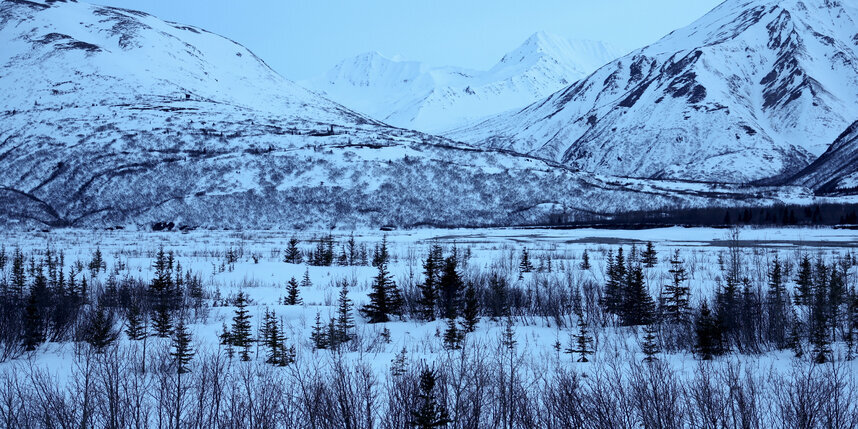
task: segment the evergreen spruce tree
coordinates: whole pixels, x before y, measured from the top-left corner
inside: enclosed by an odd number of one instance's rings
[[[501,335],[501,345],[507,349],[511,351],[515,349],[517,342],[515,338],[516,333],[514,327],[513,321],[511,317],[506,317],[505,321],[504,330]]]
[[[88,292],[89,291],[87,278],[84,274],[81,281],[80,292],[80,296],[83,302],[87,302],[89,297]]]
[[[390,256],[388,251],[387,240],[387,235],[384,235],[380,244],[375,246],[375,250],[373,255],[372,264],[373,267],[378,267],[382,265],[386,265],[389,261]]]
[[[574,284],[571,296],[571,300],[572,312],[580,317],[583,317],[584,308],[583,307],[583,297],[581,291],[580,285]]]
[[[189,364],[195,354],[191,345],[192,337],[185,324],[184,320],[179,320],[172,338],[172,348],[171,355],[173,358],[178,374],[183,374],[190,371]]]
[[[301,304],[301,300],[299,297],[299,285],[296,279],[293,276],[289,281],[287,285],[287,296],[285,300],[284,300],[286,305],[296,305]]]
[[[802,343],[801,326],[801,322],[799,321],[794,309],[792,319],[793,321],[788,339],[787,346],[793,351],[796,358],[800,358],[804,356],[804,351]]]
[[[388,293],[390,305],[390,314],[398,317],[402,319],[404,313],[405,303],[402,291],[396,283],[391,277],[390,282],[388,286]]]
[[[172,317],[171,310],[173,286],[171,272],[172,266],[168,256],[161,246],[154,262],[155,274],[150,286],[150,290],[153,297],[154,304],[153,325],[154,333],[159,337],[165,338],[169,337],[172,329]]]
[[[359,257],[359,250],[354,236],[354,232],[352,232],[347,242],[345,247],[347,258],[347,265],[352,266],[357,265]]]
[[[447,322],[447,328],[444,333],[443,339],[446,350],[456,350],[461,349],[461,343],[464,338],[464,333],[458,328],[455,316],[451,315],[448,315]]]
[[[102,252],[101,252],[99,247],[97,247],[93,254],[92,258],[89,264],[89,268],[91,272],[92,277],[96,277],[101,270],[106,270],[106,264],[103,258]]]
[[[711,360],[714,356],[722,354],[724,350],[723,346],[721,330],[716,319],[712,314],[705,300],[701,305],[701,307],[695,323],[696,343],[696,351],[702,360]]]
[[[830,277],[829,276],[829,268],[821,256],[819,256],[814,266],[813,284],[812,293],[815,301],[820,293],[827,294],[825,291],[829,284]]]
[[[393,377],[401,377],[407,373],[408,365],[407,351],[404,346],[401,351],[397,353],[392,361],[390,370]]]
[[[112,312],[107,309],[101,299],[95,309],[90,315],[85,328],[85,340],[97,353],[101,353],[118,338],[118,332],[114,330],[115,321]]]
[[[44,319],[39,310],[38,303],[36,296],[32,292],[29,296],[24,312],[24,319],[23,342],[26,351],[34,351],[39,345],[45,341],[44,326]]]
[[[148,319],[145,314],[143,314],[135,299],[131,303],[126,315],[127,319],[126,333],[129,339],[133,341],[143,341],[142,357],[141,362],[141,372],[146,373],[146,353],[147,339],[149,335],[148,328]]]
[[[173,288],[171,295],[172,300],[171,305],[172,309],[177,309],[181,308],[185,305],[184,300],[184,296],[187,291],[186,290],[185,278],[180,262],[176,260],[174,271],[173,269],[174,279],[172,284]]]
[[[464,299],[464,304],[462,312],[463,320],[463,325],[465,333],[473,333],[480,318],[480,307],[478,298],[473,283],[469,282],[468,286],[465,290]]]
[[[359,264],[362,266],[368,266],[370,265],[368,256],[368,252],[367,248],[366,243],[362,243],[359,248],[359,253],[358,251],[359,259]]]
[[[622,307],[621,321],[624,326],[645,325],[653,323],[655,319],[655,305],[654,301],[650,295],[644,282],[642,267],[638,262],[630,263],[626,271],[625,290],[623,294],[624,301]]]
[[[427,257],[423,265],[425,281],[417,285],[420,291],[420,297],[418,302],[419,314],[424,321],[431,321],[435,319],[435,311],[438,298],[439,279],[441,270],[443,263],[440,246],[436,244],[431,248]]]
[[[284,333],[285,331],[282,321],[279,327],[279,329],[282,338],[280,356],[280,360],[277,364],[277,366],[286,366],[296,361],[297,354],[296,349],[294,344],[286,348],[285,341],[286,338]]]
[[[310,269],[306,268],[302,280],[300,284],[301,288],[307,288],[312,286],[312,282],[309,275],[309,270]]]
[[[526,246],[522,251],[519,267],[520,274],[532,272],[534,268],[530,260],[529,254]]]
[[[24,291],[26,287],[26,279],[25,258],[20,248],[16,248],[13,254],[10,286],[7,295],[12,301],[16,303],[22,301],[24,297]]]
[[[656,356],[660,351],[657,333],[657,327],[655,323],[652,323],[644,326],[644,333],[643,342],[641,348],[645,356],[644,361],[647,362],[652,362],[657,360]]]
[[[739,296],[738,283],[734,282],[729,275],[725,284],[719,288],[716,294],[716,299],[715,318],[722,331],[725,336],[735,336],[737,332],[743,314],[742,303]],[[724,338],[725,342],[728,338]]]
[[[590,269],[591,267],[588,251],[585,249],[582,254],[582,258],[581,262],[579,266],[580,269],[585,271]]]
[[[332,317],[329,321],[327,328],[326,337],[328,341],[328,348],[335,351],[339,351],[339,348],[341,344],[338,332],[337,326],[336,319]]]
[[[232,345],[238,348],[241,360],[246,361],[250,361],[250,348],[255,340],[251,336],[251,327],[249,311],[247,309],[248,301],[244,292],[239,292],[235,301],[236,308],[232,326],[230,332],[230,340]]]
[[[118,284],[116,277],[114,273],[110,273],[106,279],[104,293],[103,298],[105,306],[112,308],[116,308],[118,304],[119,295]]]
[[[741,345],[747,350],[758,352],[760,351],[759,339],[761,336],[763,324],[762,300],[755,290],[752,286],[750,279],[746,277],[742,279],[743,288],[741,298],[741,309],[739,319],[738,317],[737,331],[740,335]]]
[[[145,317],[142,313],[138,304],[133,300],[128,309],[127,314],[126,334],[130,340],[137,341],[144,339],[148,334],[145,322]]]
[[[355,327],[353,312],[353,302],[348,296],[348,282],[342,281],[341,287],[338,300],[338,304],[336,328],[337,342],[340,343],[344,343],[349,341],[353,338],[352,333]]]
[[[858,333],[858,297],[856,293],[854,285],[851,290],[847,293],[846,304],[846,330],[844,337],[847,347],[847,359],[850,360],[854,359],[856,336]]]
[[[689,299],[690,291],[686,282],[688,278],[687,272],[684,267],[684,263],[680,257],[678,248],[674,253],[670,261],[671,267],[669,271],[671,275],[671,283],[665,286],[663,295],[661,299],[663,310],[667,317],[674,323],[684,323],[688,321],[690,313]]]
[[[46,268],[49,287],[55,290],[56,282],[57,284],[56,261],[53,256],[53,252],[48,246],[45,250],[44,259],[43,257],[42,265]]]
[[[622,316],[624,304],[626,300],[625,294],[627,287],[625,283],[627,279],[625,260],[622,246],[617,250],[616,257],[612,257],[613,253],[609,251],[606,276],[607,278],[604,296],[604,308],[607,313]]]
[[[190,362],[195,354],[191,346],[192,337],[190,333],[187,329],[184,320],[179,320],[172,336],[172,349],[169,354],[173,359],[173,364],[176,368],[175,389],[175,394],[172,399],[175,406],[171,418],[175,416],[175,421],[170,423],[171,427],[180,428],[181,424],[183,397],[187,388],[183,384],[183,375],[190,372]]]
[[[59,254],[57,272],[57,277],[56,284],[55,288],[57,296],[62,296],[69,297],[70,295],[65,287],[67,287],[65,278],[64,269],[65,261],[64,256],[64,252],[61,251]]]
[[[262,332],[262,341],[267,350],[266,357],[266,363],[274,365],[280,365],[283,360],[282,352],[284,347],[282,334],[275,313],[266,309],[263,317]]]
[[[193,307],[198,311],[202,309],[204,302],[204,291],[201,277],[197,275],[192,275],[190,271],[186,275],[185,283],[188,285],[188,296],[191,298]]]
[[[646,245],[646,249],[641,255],[641,261],[647,268],[651,268],[655,267],[658,261],[657,253],[652,242],[648,241]]]
[[[51,326],[51,313],[56,307],[57,302],[60,297],[54,297],[50,289],[48,288],[47,279],[44,274],[42,264],[31,268],[33,280],[30,289],[30,298],[36,309],[40,323],[39,328],[41,332],[40,336],[44,342],[47,338],[47,334],[48,330]],[[74,306],[78,305],[75,301]]]
[[[830,322],[831,324],[826,289],[823,285],[822,287],[817,287],[815,294],[811,313],[810,336],[810,341],[813,348],[813,362],[821,364],[830,361],[831,347],[831,339],[829,335]]]
[[[784,283],[782,266],[779,259],[776,255],[772,262],[770,270],[768,272],[767,312],[769,317],[768,324],[768,336],[770,341],[774,342],[778,348],[783,348],[787,346],[788,335],[789,307],[789,296]]]
[[[507,283],[505,279],[499,276],[497,273],[493,272],[489,279],[489,289],[491,293],[491,297],[490,316],[493,321],[510,315],[508,299]]]
[[[67,277],[66,288],[66,294],[69,300],[76,303],[81,301],[82,296],[79,289],[76,278],[77,271],[72,266]]]
[[[234,349],[231,330],[227,326],[224,321],[222,328],[222,332],[219,336],[220,340],[220,344],[225,346],[226,353],[230,361],[234,355]]]
[[[565,351],[569,354],[577,354],[578,356],[577,362],[585,363],[589,361],[588,356],[593,354],[592,346],[593,342],[593,338],[589,332],[587,325],[583,316],[579,314],[577,323],[578,327],[578,330],[576,334],[570,336],[570,344]]]
[[[813,299],[813,294],[812,290],[813,286],[813,270],[809,256],[805,254],[800,263],[796,281],[795,296],[795,303],[798,305],[809,306]]]
[[[334,259],[334,250],[333,252],[334,243],[333,236],[329,234],[318,239],[315,251],[310,256],[309,260],[310,264],[317,266],[332,266]]]
[[[386,262],[378,265],[378,273],[373,281],[372,290],[369,295],[370,303],[366,304],[361,310],[362,314],[369,319],[368,323],[381,323],[389,321],[391,314],[401,314],[401,298],[392,276],[388,271]]]
[[[316,350],[321,349],[328,349],[328,337],[321,322],[320,314],[321,313],[317,312],[315,323],[312,329],[311,334],[311,340]]]
[[[463,288],[463,284],[460,276],[458,272],[458,262],[455,256],[451,255],[444,260],[444,268],[439,282],[440,300],[440,306],[444,317],[456,317],[459,300],[459,296]]]
[[[448,424],[452,422],[444,405],[437,399],[435,394],[436,376],[433,370],[427,368],[421,371],[419,388],[418,403],[419,407],[412,412],[412,419],[409,426],[420,429],[428,429],[445,428]]]
[[[346,247],[344,243],[341,247],[340,255],[337,259],[337,261],[338,265],[343,266],[348,266],[348,255],[346,251]]]
[[[846,283],[848,275],[848,267],[842,258],[837,263],[833,263],[830,269],[829,281],[827,290],[828,309],[831,327],[831,338],[832,342],[837,341],[837,333],[838,329],[841,325],[840,321],[841,317],[841,309],[847,300],[847,287]]]

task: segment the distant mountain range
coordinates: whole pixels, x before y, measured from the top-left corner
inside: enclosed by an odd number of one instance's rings
[[[307,91],[271,70],[262,60],[237,43],[195,27],[164,21],[142,12],[75,2],[4,0],[0,4],[0,200],[0,224],[27,227],[64,227],[147,226],[157,222],[208,228],[285,228],[377,226],[474,226],[531,224],[604,216],[620,210],[758,204],[809,200],[812,194],[805,188],[707,185],[677,181],[625,179],[579,171],[562,164],[501,149],[481,148],[436,136],[394,127]],[[508,56],[505,63],[531,70],[520,57]],[[509,74],[510,83],[520,75]]]
[[[502,148],[555,161],[571,167],[595,173],[638,177],[740,183],[764,179],[772,181],[784,180],[811,164],[858,116],[858,1],[848,0],[727,0],[702,18],[651,45],[632,52],[601,67],[597,72],[533,104],[445,134],[450,138],[490,148]]]
[[[622,52],[604,43],[592,41],[571,40],[543,32],[532,34],[521,46],[507,54],[488,71],[479,71],[453,67],[429,67],[419,62],[387,58],[376,52],[366,53],[340,62],[323,76],[301,83],[333,100],[391,125],[433,133],[445,131],[510,109],[519,108],[550,94],[588,75],[604,64],[620,56]]]

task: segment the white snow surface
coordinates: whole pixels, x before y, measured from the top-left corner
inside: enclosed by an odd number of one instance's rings
[[[317,312],[325,322],[336,313],[340,279],[351,283],[348,295],[354,302],[356,309],[368,302],[371,281],[378,270],[368,266],[316,266],[282,263],[282,252],[291,236],[301,239],[300,248],[309,252],[315,245],[310,240],[326,235],[330,231],[192,231],[188,233],[158,233],[131,231],[101,231],[66,229],[49,233],[0,231],[0,239],[8,253],[19,247],[26,253],[64,250],[67,273],[75,263],[87,264],[96,248],[101,250],[109,270],[119,269],[119,275],[149,281],[154,276],[153,259],[160,248],[173,252],[184,270],[202,276],[208,307],[216,295],[224,299],[242,291],[249,295],[253,332],[258,328],[265,310],[272,310],[286,325],[287,344],[296,346],[299,365],[325,363],[337,356],[369,363],[381,378],[388,372],[395,355],[405,348],[411,362],[432,362],[447,355],[439,333],[445,330],[445,321],[396,320],[372,326],[355,311],[357,339],[340,354],[313,349],[310,335]],[[491,270],[509,279],[511,288],[524,290],[557,281],[564,288],[589,282],[604,283],[607,251],[622,246],[628,252],[633,243],[640,249],[646,241],[654,242],[660,263],[645,272],[647,285],[654,296],[670,277],[669,255],[677,248],[688,272],[694,304],[714,291],[722,280],[717,261],[726,249],[730,231],[708,228],[665,228],[633,231],[604,230],[490,229],[429,229],[385,232],[361,230],[333,235],[339,244],[353,234],[358,245],[375,246],[386,235],[391,257],[389,269],[400,288],[410,288],[422,280],[422,262],[432,244],[442,245],[447,256],[455,245],[460,253],[470,255],[460,268],[463,276],[480,276]],[[747,228],[741,230],[743,269],[755,286],[766,288],[768,262],[777,254],[782,263],[795,266],[803,253],[830,260],[858,246],[854,231],[825,228]],[[571,315],[563,315],[568,326],[557,326],[553,318],[515,319],[515,337],[525,362],[540,368],[540,363],[567,366],[585,374],[596,370],[615,353],[622,352],[623,359],[640,360],[641,331],[609,328],[596,330],[596,355],[592,363],[575,363],[573,358],[554,349],[555,341],[565,345],[575,329]],[[0,364],[0,371],[14,371],[22,365],[34,365],[58,376],[57,382],[63,383],[72,371],[69,364],[76,352],[74,343],[45,343],[36,352]],[[218,305],[190,323],[194,347],[200,354],[220,350],[218,335],[223,325],[231,322],[236,307]],[[503,328],[503,321],[493,321],[484,316],[467,340],[471,347],[497,347]],[[788,368],[795,361],[790,351],[772,351],[758,355],[733,355],[720,360],[738,359],[759,365],[762,370]],[[281,305],[278,300],[286,295],[285,283],[292,277],[300,280],[307,271],[313,286],[300,289],[301,305]],[[693,371],[698,362],[691,353],[660,353],[680,374]],[[518,263],[523,248],[527,248],[538,271],[519,276]],[[584,250],[589,254],[591,269],[582,271],[579,266]],[[106,281],[107,273],[103,272],[89,279],[91,286]],[[264,362],[264,348],[254,348],[253,361]],[[224,263],[228,250],[240,256],[235,264]],[[379,340],[383,329],[390,331],[390,342]],[[122,334],[120,341],[126,345],[133,344]],[[848,274],[854,278],[858,266],[854,266]],[[159,345],[157,337],[151,339],[154,348]],[[550,272],[545,262],[552,259]]]

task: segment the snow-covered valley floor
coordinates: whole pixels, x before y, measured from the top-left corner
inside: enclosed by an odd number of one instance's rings
[[[679,227],[647,230],[601,230],[505,229],[330,232],[330,248],[324,239],[329,231],[215,231],[161,232],[69,230],[0,233],[5,309],[19,306],[25,325],[4,324],[0,368],[0,416],[7,427],[80,425],[112,427],[409,427],[430,401],[440,407],[429,413],[439,422],[444,407],[453,427],[758,427],[851,427],[858,422],[854,349],[847,339],[854,324],[855,252],[858,236],[855,230],[823,228],[720,229]],[[772,265],[776,256],[782,267],[783,286],[793,298],[803,256],[833,272],[841,272],[845,296],[829,326],[834,340],[827,355],[834,363],[812,364],[814,349],[810,319],[811,307],[786,299],[797,330],[798,343],[773,340],[769,306]],[[750,337],[724,337],[729,350],[703,362],[698,342],[700,306],[705,300],[714,311],[729,274],[735,254],[743,282],[737,295],[759,304],[751,316],[761,320]],[[647,326],[630,326],[603,310],[610,262],[620,248],[639,262],[650,241],[658,260],[639,272],[660,316]],[[173,257],[167,274],[188,288],[169,313],[173,327],[186,323],[193,355],[185,366],[177,364],[175,330],[159,339],[151,322],[158,314],[150,295],[158,277],[156,260],[160,250]],[[452,260],[461,284],[455,294],[457,341],[449,340],[450,322],[441,309],[444,291],[438,288],[434,321],[421,320],[421,286],[426,280],[425,261],[436,244],[442,252],[437,264]],[[54,332],[54,309],[45,303],[40,324],[44,337],[32,351],[22,350],[20,338],[28,336],[29,308],[40,308],[26,299],[42,269],[52,295],[77,294],[76,319],[62,332]],[[380,269],[384,264],[402,297],[402,315],[390,314],[391,322],[374,323],[359,310],[369,304]],[[685,269],[689,291],[687,321],[677,324],[667,323],[661,299],[677,265]],[[249,362],[241,361],[241,344],[224,344],[224,332],[233,329],[238,294],[246,294],[252,341],[247,348]],[[281,366],[270,364],[264,324],[268,311],[282,331],[280,357],[288,356]],[[325,345],[318,335],[338,335],[342,290],[353,303],[341,345]],[[130,340],[128,305],[140,298],[146,340]],[[100,310],[108,316],[107,338],[116,340],[103,347],[92,345],[93,321]],[[14,256],[20,248],[27,285],[16,305],[10,297],[15,280]],[[57,292],[44,262],[62,254],[66,292]],[[476,305],[477,325],[465,335],[467,305]],[[579,362],[582,323],[589,339],[587,362]],[[418,380],[431,368],[438,386],[424,391]],[[654,334],[654,362],[644,362],[648,333]],[[293,237],[302,262],[286,263]],[[297,304],[288,305],[290,279],[297,283]],[[375,263],[383,239],[389,256],[381,264]],[[321,264],[327,251],[332,265]],[[202,288],[194,293],[189,285],[195,282]],[[103,263],[92,263],[97,250]],[[445,267],[437,267],[439,283]],[[794,357],[799,346],[805,356]]]

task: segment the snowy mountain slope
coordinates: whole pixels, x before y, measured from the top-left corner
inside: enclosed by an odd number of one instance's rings
[[[489,147],[501,147],[554,160],[591,172],[638,177],[665,177],[726,182],[740,182],[795,173],[825,151],[828,145],[858,114],[858,0],[728,0],[691,25],[674,32],[654,44],[631,53],[599,69],[590,76],[519,111],[501,114],[475,126],[462,128],[446,134],[452,138]]]
[[[420,62],[386,58],[375,51],[341,61],[323,76],[301,83],[346,106],[393,125],[428,132],[437,132],[470,123],[478,119],[507,110],[522,107],[583,77],[620,55],[619,50],[600,42],[570,40],[542,32],[534,34],[515,50],[507,54],[488,71],[478,71],[452,67],[428,67]]]
[[[58,109],[68,107],[79,108],[83,100],[102,106],[115,106],[124,103],[151,103],[203,101],[321,121],[361,123],[370,121],[331,102],[324,100],[283,78],[243,46],[195,27],[165,22],[142,12],[76,3],[52,3],[5,0],[0,21],[4,49],[0,52],[3,91],[0,95],[0,109],[11,110],[25,106],[38,110]]]
[[[830,146],[827,151],[811,164],[791,179],[787,183],[808,187],[819,193],[858,193],[858,120],[849,126]]]
[[[263,228],[368,225],[501,225],[538,223],[633,208],[647,209],[725,204],[765,204],[811,197],[803,188],[745,188],[677,182],[617,179],[578,172],[557,164],[503,151],[486,150],[378,123],[300,88],[270,70],[264,63],[239,45],[203,30],[164,22],[143,13],[77,3],[6,0],[0,4],[0,131],[0,223],[37,227],[42,225],[91,227],[166,222],[216,228]]]

